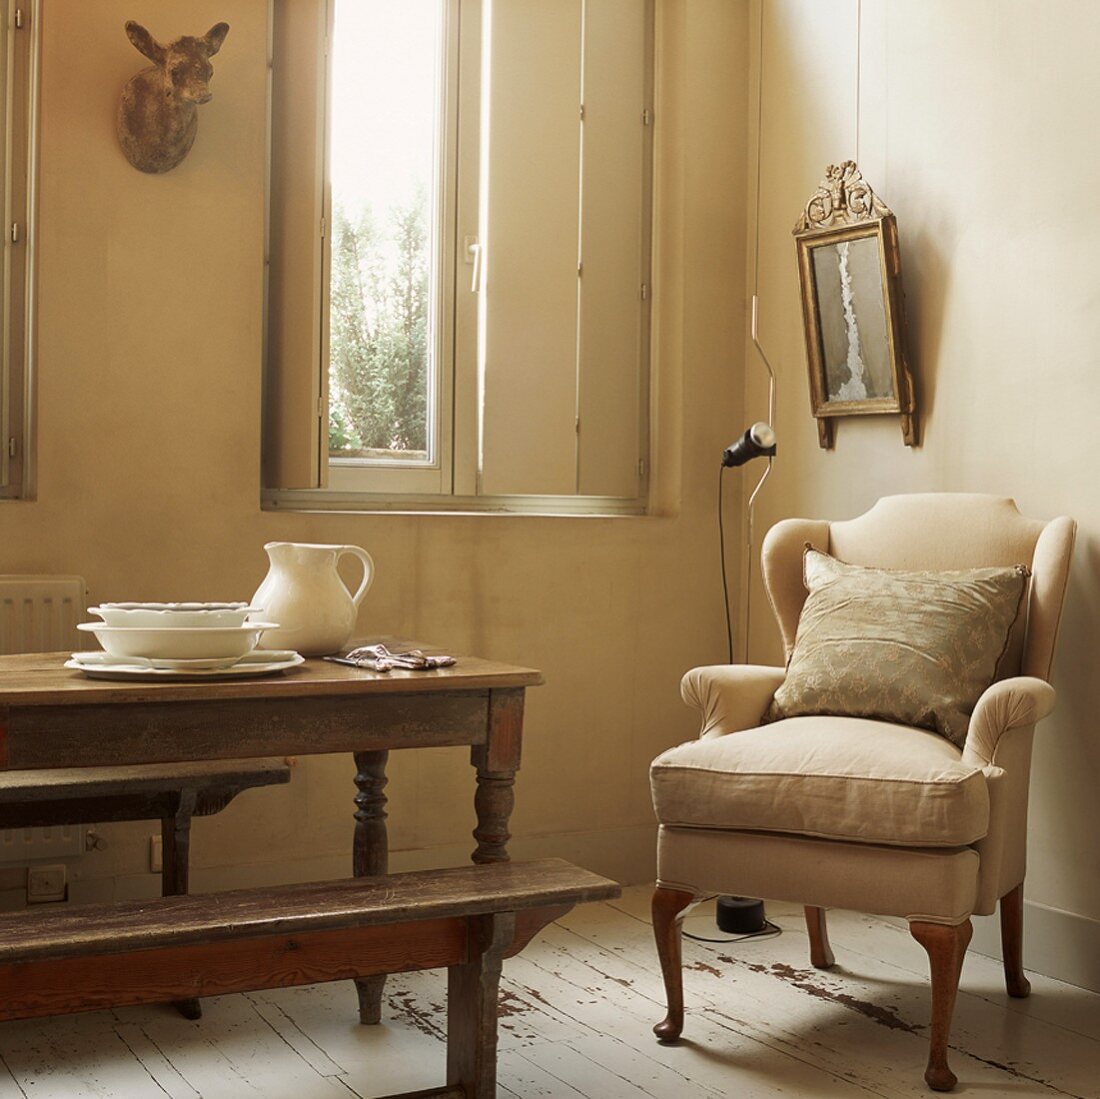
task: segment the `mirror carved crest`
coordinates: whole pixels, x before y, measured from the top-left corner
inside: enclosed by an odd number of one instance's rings
[[[794,231],[799,233],[817,229],[827,229],[839,226],[854,225],[892,215],[891,211],[878,197],[864,179],[855,162],[849,160],[837,165],[827,165],[825,178],[809,201]]]

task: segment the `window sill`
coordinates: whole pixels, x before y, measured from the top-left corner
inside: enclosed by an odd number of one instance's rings
[[[510,496],[476,497],[431,495],[390,495],[340,492],[323,489],[265,490],[261,502],[262,510],[337,513],[465,516],[478,515],[508,516],[527,515],[579,518],[603,518],[644,517],[648,514],[645,500],[608,497],[557,496]]]

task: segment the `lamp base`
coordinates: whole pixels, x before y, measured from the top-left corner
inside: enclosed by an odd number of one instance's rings
[[[735,896],[720,896],[717,901],[716,916],[717,925],[721,931],[731,934],[754,934],[765,930],[767,925],[764,902],[758,899]]]

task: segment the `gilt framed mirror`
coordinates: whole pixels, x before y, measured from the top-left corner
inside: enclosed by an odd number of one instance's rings
[[[905,344],[905,327],[900,254],[896,218],[863,179],[854,161],[828,166],[826,177],[808,203],[795,228],[812,409],[817,420],[820,446],[832,447],[836,419],[843,416],[899,414],[905,445],[917,445],[916,409]]]

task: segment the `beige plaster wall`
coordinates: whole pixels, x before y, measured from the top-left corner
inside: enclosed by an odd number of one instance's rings
[[[676,689],[683,670],[724,656],[712,499],[718,454],[741,422],[747,5],[726,0],[661,0],[661,223],[656,284],[659,452],[656,472],[663,517],[610,519],[505,517],[283,515],[259,511],[266,0],[46,0],[42,91],[38,500],[0,505],[0,571],[83,573],[95,599],[247,598],[265,574],[264,541],[279,539],[359,543],[374,554],[379,577],[360,615],[361,630],[397,633],[544,669],[548,685],[530,694],[526,746],[513,825],[516,853],[564,853],[632,881],[651,874],[653,830],[646,775],[651,756],[695,731]],[[193,858],[198,886],[343,873],[349,866],[353,786],[349,758],[301,759],[290,788],[246,794],[222,816],[196,824]],[[199,32],[221,18],[231,25],[193,152],[180,168],[162,177],[144,177],[126,163],[115,144],[114,112],[121,85],[143,63],[122,34],[126,18],[140,19],[160,38]],[[460,749],[394,756],[391,765],[391,836],[397,866],[462,859],[472,847],[472,774]],[[108,847],[73,864],[84,896],[155,888],[146,870],[148,826],[105,827]]]
[[[779,374],[778,431],[780,450],[774,476],[760,502],[760,531],[782,516],[846,517],[860,513],[884,493],[933,490],[980,491],[1012,496],[1029,516],[1075,515],[1080,535],[1055,674],[1059,710],[1040,729],[1036,742],[1028,894],[1036,920],[1079,946],[1062,970],[1100,984],[1100,812],[1095,793],[1100,777],[1100,742],[1094,716],[1100,706],[1100,680],[1093,671],[1098,637],[1100,502],[1093,471],[1100,457],[1096,258],[1100,229],[1091,214],[1100,155],[1093,133],[1100,80],[1093,46],[1100,32],[1100,6],[1070,0],[1039,4],[1026,0],[862,0],[862,27],[857,27],[858,0],[753,0],[753,68],[762,5],[764,20],[760,241],[760,337]],[[820,451],[809,410],[792,226],[828,164],[857,154],[865,176],[898,216],[923,438],[921,449],[905,450],[896,417],[841,421],[835,451]],[[779,652],[768,614],[755,615],[753,645],[759,659]],[[749,361],[749,416],[766,408],[762,367]],[[861,126],[856,133],[857,42],[861,42]]]

